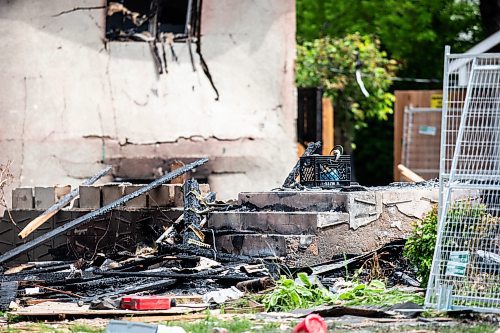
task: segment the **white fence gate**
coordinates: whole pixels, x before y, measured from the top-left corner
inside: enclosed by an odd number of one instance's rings
[[[500,312],[500,54],[451,54],[448,46],[445,52],[445,64],[442,121],[438,235],[426,297],[426,305],[443,309],[473,309],[479,311]],[[466,196],[467,200],[454,200]]]

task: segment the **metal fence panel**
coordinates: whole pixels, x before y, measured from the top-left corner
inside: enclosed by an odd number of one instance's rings
[[[479,311],[496,312],[500,313],[500,54],[460,55],[453,55],[447,46],[445,57],[440,174],[440,192],[438,234],[426,299],[426,305],[443,309],[473,309]],[[458,196],[466,200],[457,200]]]

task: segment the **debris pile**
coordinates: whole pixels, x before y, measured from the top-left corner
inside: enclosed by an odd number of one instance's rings
[[[387,287],[394,285],[418,286],[414,272],[402,258],[403,235],[411,218],[404,215],[408,204],[415,206],[415,198],[405,192],[398,192],[391,189],[344,192],[340,190],[304,189],[296,182],[297,172],[295,167],[285,183],[295,188],[268,192],[241,193],[237,203],[216,201],[216,194],[192,179],[185,180],[183,185],[171,187],[165,183],[205,163],[205,158],[170,172],[147,185],[129,185],[121,189],[115,185],[105,185],[98,188],[88,185],[110,170],[105,169],[76,190],[68,191],[44,211],[34,223],[27,219],[19,221],[24,241],[0,255],[0,262],[6,267],[0,276],[1,309],[27,316],[79,316],[184,313],[203,310],[213,304],[227,303],[243,297],[247,293],[256,293],[273,288],[281,276],[305,272],[331,291],[348,285],[354,276],[358,281],[386,280]],[[50,249],[47,260],[16,260],[49,241],[60,244],[57,249]],[[433,195],[434,187],[418,188],[419,204],[429,204],[422,196]],[[79,208],[63,208],[70,202],[80,195]],[[14,219],[24,212],[32,213],[29,208],[12,210]],[[62,214],[71,214],[67,220],[56,219]],[[162,216],[157,222],[150,223],[151,216]],[[265,305],[253,302],[254,307],[263,310]],[[162,209],[168,203],[178,207]],[[55,242],[66,237],[68,242]],[[401,224],[393,224],[397,217]],[[363,241],[353,242],[364,237]]]
[[[205,302],[198,299],[197,303],[222,303],[228,298],[242,297],[242,294],[228,293],[226,289],[236,286],[243,290],[261,290],[272,285],[269,270],[264,265],[251,260],[248,264],[237,263],[221,256],[218,262],[199,255],[177,254],[167,254],[160,250],[143,249],[135,254],[125,253],[111,259],[102,254],[97,254],[93,261],[80,260],[76,261],[30,262],[6,270],[1,276],[2,310],[24,306],[36,305],[45,302],[65,302],[76,303],[81,306],[87,305],[89,309],[128,309],[123,306],[123,296],[136,294],[159,295],[170,295],[175,298],[190,295],[207,295]]]
[[[172,223],[160,232],[156,231],[156,241],[150,245],[138,244],[134,253],[126,250],[120,251],[98,252],[96,248],[87,259],[52,261],[29,261],[6,269],[0,277],[2,299],[0,310],[13,309],[24,306],[31,306],[48,302],[75,303],[86,310],[130,310],[130,306],[124,306],[124,296],[137,294],[158,295],[173,295],[177,298],[187,295],[205,295],[204,299],[198,299],[196,308],[204,308],[209,302],[221,303],[227,300],[242,297],[242,291],[258,291],[273,285],[269,268],[275,265],[270,261],[267,266],[263,260],[246,256],[218,253],[216,249],[206,243],[205,228],[207,213],[215,209],[227,209],[230,205],[215,200],[215,193],[210,192],[202,196],[198,182],[193,179],[185,181],[183,189],[184,202],[183,213]],[[93,219],[117,207],[206,162],[206,158],[178,169],[131,193],[121,197],[4,253],[0,257],[0,262],[6,263],[34,247],[89,222]],[[40,216],[43,217],[62,208],[78,195],[78,191],[72,191]],[[105,169],[85,184],[90,183],[110,170]],[[167,302],[162,310],[168,310],[173,303]],[[38,218],[38,227],[51,217],[44,220]],[[31,222],[27,229],[35,231]]]

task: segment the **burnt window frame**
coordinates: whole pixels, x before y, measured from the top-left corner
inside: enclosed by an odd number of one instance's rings
[[[167,3],[174,0],[149,0],[150,8],[149,13],[145,14],[146,18],[144,23],[138,26],[148,25],[146,29],[142,29],[140,32],[149,31],[151,40],[149,40],[138,38],[133,34],[112,36],[109,32],[108,19],[114,15],[118,15],[116,13],[109,16],[107,14],[110,3],[119,3],[125,6],[125,1],[121,2],[118,0],[107,0],[106,7],[105,38],[107,42],[125,42],[129,41],[148,42],[154,41],[161,42],[165,34],[173,34],[173,42],[196,42],[199,37],[201,18],[201,7],[202,0],[187,0],[186,18],[184,28],[184,32],[180,33],[174,33],[167,31],[159,31],[159,24],[158,19],[161,3]],[[145,1],[143,0],[135,0],[138,1]]]

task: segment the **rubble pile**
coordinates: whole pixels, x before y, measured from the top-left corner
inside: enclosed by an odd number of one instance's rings
[[[237,203],[216,201],[216,194],[193,179],[184,179],[182,185],[163,184],[206,162],[202,159],[171,172],[146,185],[116,185],[90,186],[92,178],[76,190],[63,194],[40,214],[41,207],[29,206],[29,191],[18,191],[17,207],[8,216],[37,215],[34,219],[25,218],[15,221],[23,230],[14,230],[25,238],[20,242],[14,241],[0,256],[4,269],[0,275],[1,309],[15,310],[14,314],[29,316],[81,316],[142,314],[154,312],[158,314],[187,313],[242,297],[245,292],[255,293],[272,288],[282,275],[291,276],[298,272],[304,272],[317,278],[324,287],[334,290],[346,275],[365,281],[384,278],[389,286],[395,285],[418,286],[414,273],[402,258],[403,239],[416,215],[426,211],[437,191],[433,184],[418,186],[409,191],[402,191],[397,187],[366,189],[356,185],[338,189],[304,188],[295,182],[297,167],[292,172],[287,187],[268,192],[240,193]],[[145,311],[131,308],[132,294],[140,298],[137,303],[146,304],[162,301],[164,305]],[[33,251],[44,246],[45,252],[38,255]],[[33,202],[43,201],[40,195],[35,195]],[[77,205],[73,201],[77,196],[81,200]],[[4,217],[3,226],[11,222]],[[28,207],[18,209],[26,201]],[[74,206],[64,207],[71,201]],[[28,196],[24,201],[20,193]],[[254,303],[260,310],[264,306]]]

